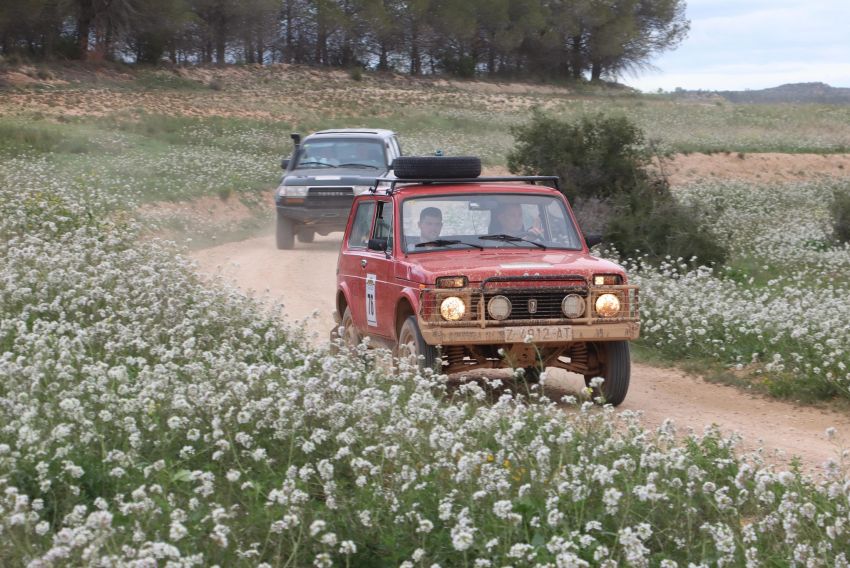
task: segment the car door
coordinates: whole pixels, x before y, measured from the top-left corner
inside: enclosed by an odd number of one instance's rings
[[[342,247],[338,268],[338,279],[348,287],[348,300],[355,326],[362,333],[368,333],[367,327],[366,282],[366,267],[371,255],[367,248],[369,238],[372,233],[372,227],[376,205],[376,201],[370,197],[356,200],[353,210],[351,224]]]
[[[366,299],[366,318],[369,334],[387,338],[394,338],[394,311],[396,299],[393,247],[394,249],[394,216],[392,199],[378,199],[371,240],[374,245],[381,244],[387,250],[371,250],[367,251],[365,291]]]

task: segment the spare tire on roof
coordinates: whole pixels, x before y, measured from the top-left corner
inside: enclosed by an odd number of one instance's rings
[[[469,156],[403,156],[395,159],[393,163],[393,168],[395,175],[398,179],[450,179],[477,178],[481,173],[481,158]]]

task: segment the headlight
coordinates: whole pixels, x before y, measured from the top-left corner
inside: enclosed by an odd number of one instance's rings
[[[308,188],[305,186],[287,186],[281,185],[279,188],[279,195],[283,197],[305,197],[307,193]]]
[[[581,296],[574,294],[569,294],[563,299],[561,307],[562,307],[562,311],[567,318],[577,318],[584,314],[585,307],[585,301]]]
[[[620,313],[620,302],[618,297],[613,294],[606,293],[601,295],[596,299],[595,306],[596,312],[603,317],[613,317]]]
[[[504,320],[511,314],[512,305],[509,299],[502,295],[497,295],[489,300],[487,308],[491,317],[497,320]]]
[[[460,297],[452,296],[444,299],[441,304],[440,309],[441,314],[444,319],[450,321],[456,321],[461,319],[465,313],[465,303]]]
[[[365,193],[370,190],[372,186],[368,185],[357,185],[353,186],[353,191],[354,195],[361,195],[359,194]]]

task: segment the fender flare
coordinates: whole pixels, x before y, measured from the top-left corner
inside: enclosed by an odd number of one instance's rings
[[[335,312],[336,314],[335,321],[337,318],[341,321],[345,307],[351,305],[351,290],[346,282],[342,281],[338,287],[335,302]]]
[[[394,312],[394,318],[395,324],[393,330],[393,335],[394,339],[398,340],[399,322],[399,310],[402,303],[406,301],[410,306],[413,311],[413,316],[418,316],[420,305],[419,290],[409,287],[405,287],[401,292],[399,299],[397,300]]]

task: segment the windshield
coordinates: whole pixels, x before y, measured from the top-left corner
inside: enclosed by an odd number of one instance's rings
[[[303,143],[296,157],[295,169],[331,168],[342,167],[371,170],[386,170],[386,161],[382,141],[372,139],[329,139],[323,138],[319,140],[309,140]]]
[[[436,250],[479,248],[551,248],[581,250],[581,243],[577,231],[562,200],[553,196],[493,193],[483,194],[433,196],[405,199],[402,206],[402,227],[405,252],[426,252]]]

